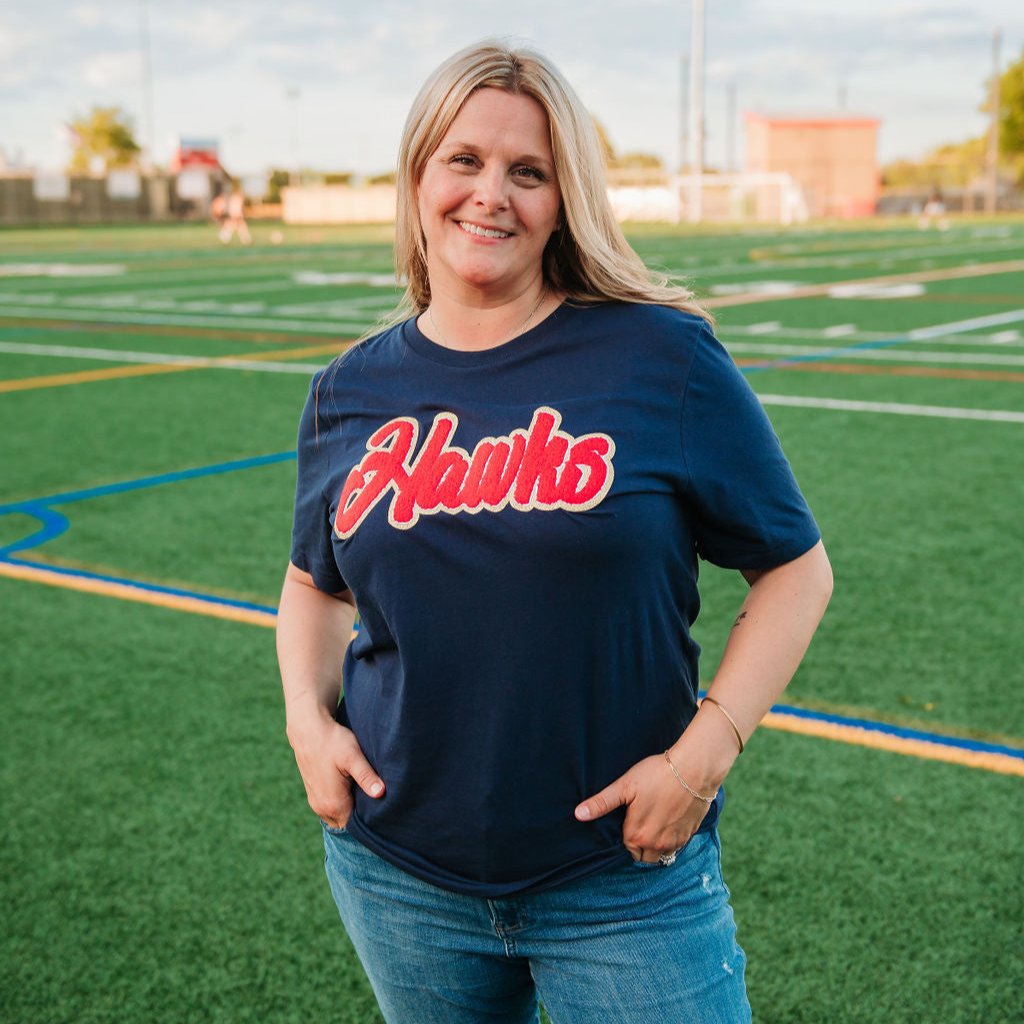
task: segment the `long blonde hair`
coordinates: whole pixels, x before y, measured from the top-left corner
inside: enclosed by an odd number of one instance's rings
[[[614,216],[606,190],[604,159],[593,119],[563,76],[543,55],[527,49],[511,49],[497,41],[486,40],[455,53],[432,73],[412,104],[401,139],[397,177],[397,212],[394,257],[397,278],[406,288],[398,306],[375,330],[419,314],[429,305],[431,296],[427,265],[426,242],[418,216],[417,188],[427,161],[436,150],[468,97],[479,88],[495,88],[532,98],[542,106],[548,117],[555,168],[563,205],[561,224],[551,237],[543,255],[544,278],[550,290],[563,293],[568,301],[583,304],[616,301],[666,305],[710,319],[687,289],[648,269],[626,240]]]

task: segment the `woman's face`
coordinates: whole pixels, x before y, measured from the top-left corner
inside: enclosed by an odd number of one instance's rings
[[[480,88],[467,99],[422,173],[417,192],[419,217],[426,241],[428,271],[432,295],[444,293],[466,298],[467,289],[481,294],[488,303],[519,297],[540,274],[543,251],[560,217],[561,197],[556,177],[546,112],[534,99],[495,88]]]

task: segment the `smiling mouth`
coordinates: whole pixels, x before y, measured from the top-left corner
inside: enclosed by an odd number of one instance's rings
[[[499,230],[481,227],[464,221],[457,221],[458,225],[466,232],[475,235],[490,238],[502,239],[510,237],[512,233]]]

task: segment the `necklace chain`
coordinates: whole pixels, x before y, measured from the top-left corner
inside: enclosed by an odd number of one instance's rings
[[[514,339],[523,333],[527,326],[537,313],[547,296],[547,289],[543,288],[537,303],[523,322],[506,338],[496,343],[493,347],[498,347]],[[437,324],[433,315],[432,305],[427,307],[426,313],[434,330],[439,337],[444,347],[454,350],[454,347],[448,340]]]

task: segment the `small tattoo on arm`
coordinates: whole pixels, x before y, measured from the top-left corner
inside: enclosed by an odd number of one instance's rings
[[[733,628],[735,628],[741,624],[742,620],[747,617],[747,611],[742,611],[737,617],[734,623]]]

